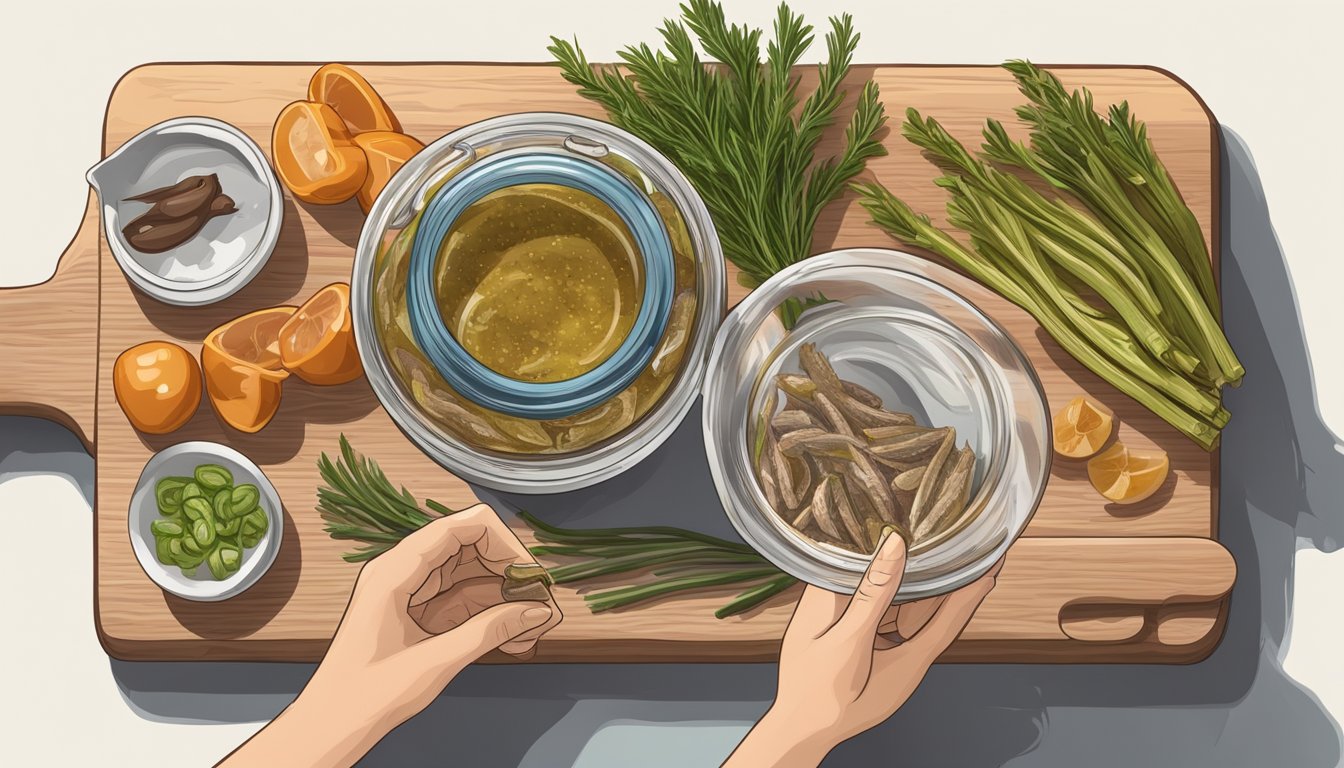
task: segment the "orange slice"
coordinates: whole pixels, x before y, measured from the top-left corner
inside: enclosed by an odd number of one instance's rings
[[[1113,413],[1106,407],[1084,396],[1078,396],[1071,400],[1053,419],[1054,450],[1062,456],[1074,458],[1085,458],[1099,451],[1111,435],[1113,428]]]
[[[1169,472],[1169,460],[1166,452],[1156,451],[1145,453],[1132,451],[1118,441],[1110,448],[1088,461],[1087,468],[1091,484],[1103,497],[1120,504],[1129,504],[1141,501],[1152,495],[1164,482]]]
[[[282,382],[290,375],[281,365],[279,334],[284,324],[295,312],[295,307],[283,306],[258,310],[230,321],[213,330],[203,341],[201,360],[209,399],[220,419],[233,428],[250,433],[258,431],[272,419],[280,403]]]
[[[368,168],[364,153],[354,145],[346,125],[332,108],[324,104],[298,100],[286,106],[277,117],[272,135],[272,156],[277,174],[294,195],[302,201],[318,204],[336,204],[352,198],[363,183]]]
[[[388,131],[371,131],[354,136],[354,144],[364,151],[368,168],[368,172],[356,196],[362,210],[367,214],[376,198],[394,174],[412,157],[425,147],[417,140],[404,134]]]
[[[352,326],[349,286],[344,283],[334,283],[319,290],[288,319],[279,330],[278,350],[281,364],[307,382],[319,385],[339,384],[358,378],[363,372],[359,359]]]
[[[320,67],[310,80],[308,88],[308,100],[327,104],[345,121],[351,132],[356,134],[368,131],[402,131],[399,122],[386,103],[366,79],[350,67],[337,63],[331,63]]]
[[[164,434],[178,429],[188,421],[198,408],[201,398],[201,371],[194,357],[182,347],[166,341],[151,341],[128,348],[116,359],[113,369],[113,384],[116,400],[132,425],[139,431],[152,434]]]

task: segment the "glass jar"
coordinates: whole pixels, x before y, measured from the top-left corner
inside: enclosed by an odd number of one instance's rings
[[[722,324],[712,352],[704,385],[703,431],[712,474],[727,515],[743,539],[778,567],[800,579],[833,591],[853,593],[871,558],[800,534],[771,508],[754,472],[753,447],[778,373],[799,371],[798,349],[811,342],[831,361],[840,379],[856,383],[881,398],[884,407],[912,414],[920,425],[955,427],[958,443],[968,442],[976,457],[966,523],[912,546],[898,602],[949,592],[985,574],[1024,529],[1044,493],[1051,457],[1046,400],[1031,364],[1009,336],[964,296],[988,296],[988,292],[968,278],[909,254],[885,249],[848,249],[815,256],[780,271],[749,295]]]
[[[377,397],[401,430],[433,459],[462,478],[499,490],[528,493],[560,492],[588,486],[618,474],[655,450],[678,425],[698,394],[706,357],[725,305],[724,261],[708,212],[688,181],[665,157],[633,135],[600,121],[559,113],[525,113],[489,119],[454,131],[428,146],[397,172],[376,201],[361,232],[352,275],[352,308],[361,361]],[[609,356],[563,380],[528,380],[490,368],[467,351],[442,313],[436,287],[449,237],[474,204],[499,191],[534,189],[581,191],[617,214],[637,243],[640,302],[627,334]],[[527,224],[526,212],[513,212],[521,226]]]

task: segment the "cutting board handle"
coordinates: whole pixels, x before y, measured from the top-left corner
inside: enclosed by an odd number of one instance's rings
[[[28,415],[51,419],[73,431],[90,452],[94,453],[99,295],[99,221],[97,199],[91,191],[80,227],[59,260],[54,275],[42,284],[12,288],[0,288],[0,369],[0,414]]]

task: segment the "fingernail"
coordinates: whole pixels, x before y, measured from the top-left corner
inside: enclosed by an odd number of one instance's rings
[[[538,626],[546,622],[552,615],[552,611],[548,606],[544,606],[531,607],[524,610],[520,617],[524,624],[530,626]]]
[[[897,545],[895,542],[891,542],[892,534],[898,533],[897,529],[893,526],[889,524],[883,526],[880,536],[877,550],[886,554],[895,554]],[[900,542],[900,546],[904,546],[904,541],[902,537],[898,536],[896,537]]]

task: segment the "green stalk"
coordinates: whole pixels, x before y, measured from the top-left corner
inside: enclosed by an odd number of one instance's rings
[[[1212,425],[1173,402],[1166,394],[1146,383],[1098,352],[1094,340],[1083,336],[1058,313],[1062,310],[1028,290],[1026,282],[1013,281],[986,259],[967,249],[945,232],[933,226],[925,216],[915,214],[908,206],[878,184],[853,186],[860,195],[860,203],[871,215],[874,223],[897,239],[938,253],[1032,315],[1058,344],[1082,364],[1177,428],[1208,451],[1217,443],[1218,431]]]
[[[752,580],[774,575],[779,572],[772,567],[765,567],[714,574],[694,575],[647,584],[611,589],[586,596],[585,601],[593,613],[599,613],[677,592],[701,589]]]
[[[543,543],[530,548],[535,555],[555,554],[582,560],[549,569],[554,581],[572,582],[616,574],[647,570],[652,566],[669,564],[677,568],[694,569],[690,576],[601,593],[606,600],[616,600],[615,608],[655,596],[721,583],[758,580],[782,575],[749,547],[697,532],[663,526],[577,530],[548,525],[525,511],[520,515]],[[423,505],[434,513],[427,513],[407,489],[395,489],[375,462],[356,454],[342,434],[340,441],[341,453],[335,462],[323,453],[317,464],[325,485],[318,487],[318,511],[326,522],[326,531],[335,539],[361,542],[362,546],[342,556],[348,562],[363,562],[374,558],[429,521],[457,512],[429,498]]]
[[[727,604],[716,611],[715,617],[721,619],[744,612],[797,584],[797,579],[787,574],[783,574],[744,591]]]
[[[986,152],[997,161],[1047,172],[1041,175],[1054,185],[1077,196],[1117,234],[1135,254],[1143,257],[1147,265],[1170,278],[1164,287],[1176,297],[1169,305],[1182,311],[1181,324],[1202,347],[1198,355],[1211,365],[1210,377],[1215,385],[1238,382],[1245,373],[1218,325],[1218,299],[1203,233],[1148,142],[1144,125],[1131,118],[1126,104],[1111,108],[1109,123],[1094,110],[1092,96],[1084,89],[1069,94],[1055,76],[1023,60],[1004,64],[1017,78],[1020,90],[1034,103],[1018,109],[1018,115],[1032,126],[1032,150],[1013,148],[1003,132],[986,131]]]

